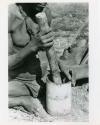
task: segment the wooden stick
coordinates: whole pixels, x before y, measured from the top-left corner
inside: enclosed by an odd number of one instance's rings
[[[52,73],[53,82],[56,84],[61,84],[62,82],[61,83],[60,71],[58,65],[57,57],[53,46],[52,47],[47,49],[46,52],[46,53],[48,60],[50,68],[50,69]],[[48,31],[49,27],[46,15],[43,11],[42,13],[40,13],[36,14],[36,18],[39,25],[40,30],[41,32],[45,32]]]

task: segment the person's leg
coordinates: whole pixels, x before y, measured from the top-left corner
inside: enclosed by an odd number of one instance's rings
[[[30,96],[31,98],[30,92],[26,85],[25,84],[15,80],[10,82],[9,83],[9,88],[8,92],[9,100],[9,109],[11,107],[22,106],[27,109],[26,106],[26,105],[30,105],[26,103],[28,103],[32,102],[30,100]]]
[[[26,87],[20,83],[16,81],[16,82],[14,81],[12,82],[10,82],[9,85],[9,100],[8,104],[9,108],[12,108],[18,106],[23,106],[28,112],[33,113],[38,116],[46,120],[50,120],[52,119],[45,110],[40,102],[37,98],[32,98],[34,97],[30,96],[30,92],[28,91],[27,87]]]
[[[19,97],[9,97],[9,101],[8,105],[9,103],[9,108],[11,108],[15,106],[23,106],[25,110],[26,110],[30,113],[32,114],[32,113],[36,116],[40,117],[42,120],[47,121],[52,121],[53,119],[45,110],[40,102],[37,98],[34,98],[30,96],[21,96]]]
[[[9,88],[8,92],[9,100],[9,107],[13,107],[21,105],[25,107],[26,105],[30,105],[28,104],[32,101],[31,100],[32,96],[36,97],[36,95],[39,95],[37,93],[39,92],[35,90],[37,89],[36,84],[36,82],[33,87],[29,82],[30,86],[28,86],[28,83],[26,87],[26,84],[15,80],[10,82],[9,83]],[[37,92],[30,92],[29,88],[28,87],[30,87],[31,91],[35,91],[34,90]],[[35,94],[33,95],[31,96],[31,94]]]
[[[19,96],[29,96],[30,94],[30,93],[27,87],[22,83],[18,81],[11,81],[10,83],[9,81],[8,88],[8,96],[16,97]]]
[[[38,111],[39,106],[38,108],[38,104],[37,101],[38,103],[37,99],[32,98],[34,97],[28,96],[22,96],[18,97],[9,97],[9,104],[8,102],[9,106],[8,104],[9,108],[11,108],[17,106],[22,106],[28,111],[31,113],[36,112],[37,109]]]

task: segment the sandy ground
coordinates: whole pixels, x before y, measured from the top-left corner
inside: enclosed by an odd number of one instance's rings
[[[74,87],[72,87],[72,106],[71,111],[68,115],[61,117],[52,117],[54,118],[50,121],[52,122],[61,121],[70,122],[68,121],[77,122],[88,122],[89,112],[88,104],[89,104],[88,92],[87,90],[88,84],[85,84],[85,85]],[[9,109],[9,120],[27,121],[38,122],[48,122],[44,120],[39,117],[34,116],[34,114],[31,114],[31,115],[26,112],[26,113],[19,110],[11,109]]]

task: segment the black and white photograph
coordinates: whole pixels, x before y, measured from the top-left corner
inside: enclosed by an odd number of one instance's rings
[[[87,2],[80,3],[76,2],[64,2],[60,3],[58,2],[54,3],[44,2],[34,2],[26,3],[16,2],[8,5],[8,114],[10,120],[36,122],[88,122],[89,120],[89,58],[89,3]]]

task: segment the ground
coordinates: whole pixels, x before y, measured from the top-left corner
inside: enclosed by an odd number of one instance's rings
[[[54,42],[55,42],[54,45],[56,51],[58,55],[58,56],[62,55],[64,49],[68,47],[69,45],[73,44],[72,41],[73,38],[77,32],[80,26],[85,22],[86,18],[88,18],[88,4],[84,3],[85,4],[49,4],[50,7],[52,11],[52,14],[53,18],[51,26],[56,35]],[[85,122],[88,121],[89,113],[89,109],[88,105],[89,103],[89,99],[88,94],[89,96],[89,91],[87,91],[88,85],[89,84],[80,84],[80,86],[78,86],[72,87],[72,105],[71,112],[67,115],[61,118],[53,117],[55,118],[51,121],[79,121]],[[35,122],[42,121],[44,120],[40,118],[30,114],[20,111],[20,109],[9,109],[9,119],[18,120],[18,121],[22,120],[27,121],[33,121]],[[87,31],[88,27],[85,27],[87,28],[83,31],[82,32],[78,40],[84,40],[88,36],[88,32]]]
[[[85,84],[81,86],[72,87],[72,107],[71,111],[68,115],[61,117],[53,117],[53,120],[51,120],[52,122],[63,121],[69,122],[70,121],[77,122],[75,121],[82,122],[88,122],[89,106],[88,108],[89,100],[89,96],[88,98],[89,92],[88,94],[87,88],[88,84]],[[14,119],[12,120],[24,121],[28,121],[39,122],[43,121],[47,122],[39,117],[34,116],[34,114],[28,114],[26,111],[26,113],[19,110],[13,109],[9,109],[9,117],[10,115],[9,119],[11,120]]]

